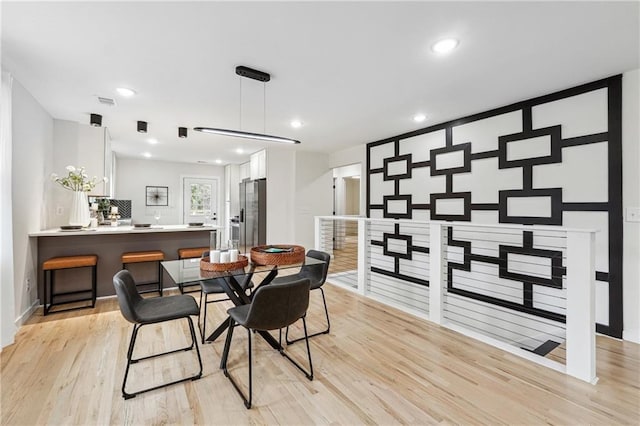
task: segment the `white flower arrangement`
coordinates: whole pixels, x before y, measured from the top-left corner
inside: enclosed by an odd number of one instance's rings
[[[54,173],[51,175],[51,179],[59,184],[64,188],[73,191],[81,191],[86,192],[91,190],[99,183],[108,181],[107,176],[99,179],[94,175],[90,180],[83,167],[77,168],[71,165],[65,167],[69,174],[63,178]]]

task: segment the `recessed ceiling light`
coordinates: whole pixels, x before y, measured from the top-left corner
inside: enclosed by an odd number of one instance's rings
[[[148,141],[148,143],[153,145],[158,143],[158,140],[154,138],[150,138],[146,141]]]
[[[116,91],[122,96],[126,97],[130,97],[136,94],[136,92],[132,89],[128,88],[121,87],[116,89]]]
[[[299,120],[292,120],[290,124],[292,128],[298,128],[302,127],[303,123]]]
[[[151,157],[151,153],[147,152],[144,152],[142,155],[147,158],[150,158]]]
[[[222,160],[220,159],[216,159],[215,162],[217,164],[221,164],[222,162]]]
[[[243,154],[244,152],[242,148],[238,148],[234,151],[238,154]]]
[[[419,113],[413,116],[413,120],[416,122],[421,122],[425,121],[426,117],[424,114]]]
[[[431,48],[433,52],[442,54],[447,53],[451,51],[458,46],[459,42],[457,39],[452,38],[448,38],[439,41],[433,44]]]

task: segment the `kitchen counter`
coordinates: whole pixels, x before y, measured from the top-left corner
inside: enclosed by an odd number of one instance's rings
[[[121,256],[124,252],[159,250],[163,251],[165,260],[178,259],[177,250],[181,248],[210,247],[210,232],[218,230],[218,241],[225,241],[221,236],[224,227],[215,225],[196,227],[190,227],[186,225],[160,225],[147,228],[136,228],[132,226],[103,226],[93,229],[84,229],[75,231],[63,231],[58,228],[29,233],[37,246],[38,294],[42,304],[44,277],[41,266],[43,262],[52,257],[94,254],[98,256],[97,275],[97,295],[101,297],[115,294],[112,279],[114,274],[122,269]],[[78,282],[87,282],[86,271],[78,270],[61,270],[56,273],[56,287],[58,292],[74,290]],[[132,273],[138,282],[154,280],[157,273],[157,264],[151,263],[129,265]],[[164,288],[175,286],[170,277],[164,274]]]
[[[132,226],[100,226],[97,228],[84,228],[80,230],[62,230],[58,228],[51,229],[34,232],[29,234],[29,237],[49,237],[58,236],[65,237],[70,236],[93,235],[126,234],[137,233],[146,234],[153,233],[176,232],[185,232],[208,231],[216,229],[223,229],[223,226],[214,225],[210,225],[195,227],[184,225],[153,225],[147,228],[139,228]]]

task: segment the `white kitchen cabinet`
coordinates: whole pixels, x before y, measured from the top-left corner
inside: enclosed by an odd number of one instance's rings
[[[239,167],[239,177],[240,181],[244,179],[251,178],[250,162],[245,162],[247,163],[240,164]]]
[[[251,155],[250,160],[250,176],[251,180],[266,178],[266,150],[261,150]]]

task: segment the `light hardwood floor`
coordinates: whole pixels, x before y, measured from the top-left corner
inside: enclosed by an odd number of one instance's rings
[[[205,371],[201,380],[157,390],[124,402],[120,392],[126,349],[132,327],[120,315],[115,299],[99,301],[96,309],[42,317],[39,311],[17,332],[16,343],[1,352],[1,423],[6,425],[67,424],[292,424],[520,424],[638,424],[640,420],[640,345],[597,337],[599,383],[594,386],[579,381],[341,289],[325,285],[333,330],[311,340],[315,379],[311,382],[260,338],[254,338],[254,408],[248,411],[218,366],[224,339],[201,347]],[[133,365],[130,382],[134,388],[196,371],[194,352],[184,352],[177,355]],[[174,322],[154,327],[142,327],[138,354],[187,343],[187,324]],[[246,383],[246,333],[237,329],[228,367],[242,383]],[[312,292],[312,304],[308,317],[309,328],[319,327],[323,317],[319,292]],[[223,319],[225,303],[211,305],[211,325]],[[290,353],[304,361],[304,344],[291,345]]]

